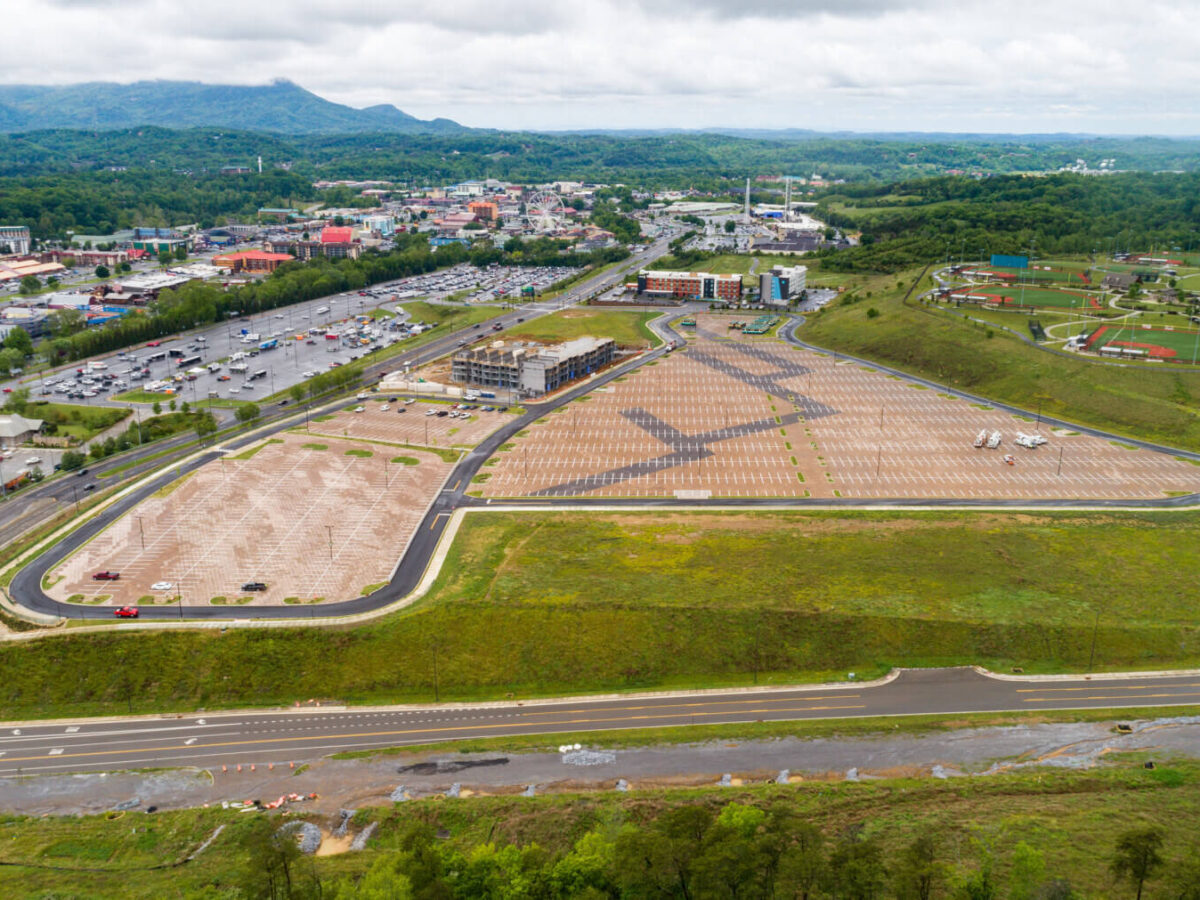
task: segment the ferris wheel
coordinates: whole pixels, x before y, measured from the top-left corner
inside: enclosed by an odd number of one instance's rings
[[[552,191],[537,191],[529,199],[526,206],[527,212],[526,217],[530,224],[534,226],[541,232],[550,232],[558,229],[559,219],[563,216],[565,207],[560,197]]]

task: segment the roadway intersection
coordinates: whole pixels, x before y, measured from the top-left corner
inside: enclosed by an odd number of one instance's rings
[[[8,724],[0,725],[0,776],[187,766],[208,767],[299,763],[342,751],[376,749],[475,738],[713,724],[1010,711],[1029,712],[1076,709],[1188,706],[1200,704],[1200,674],[1092,676],[1033,679],[996,678],[970,668],[902,670],[882,682],[608,697],[427,706],[314,708],[309,706],[290,709]]]

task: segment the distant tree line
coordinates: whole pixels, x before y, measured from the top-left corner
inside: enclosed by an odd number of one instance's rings
[[[826,270],[890,272],[938,259],[979,259],[993,253],[1047,255],[1104,253],[1114,250],[1148,251],[1153,247],[1180,252],[1200,249],[1200,173],[1181,174],[1123,174],[1100,177],[1058,175],[1043,177],[1004,176],[985,179],[945,177],[883,185],[843,186],[821,198],[816,216],[844,230],[862,232],[862,246],[850,249],[819,252]]]

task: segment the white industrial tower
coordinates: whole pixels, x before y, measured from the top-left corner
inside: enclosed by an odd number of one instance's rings
[[[751,220],[750,205],[750,179],[748,176],[746,180],[743,217],[744,224],[750,224]]]

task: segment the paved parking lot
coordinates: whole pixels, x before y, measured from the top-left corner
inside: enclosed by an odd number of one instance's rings
[[[357,597],[364,587],[386,581],[452,466],[437,455],[350,440],[285,433],[247,459],[228,457],[201,468],[166,494],[149,498],[53,571],[49,595],[62,601],[76,594],[113,605],[145,603],[148,595],[163,603],[179,595],[186,605],[206,604],[222,596],[231,605],[252,595],[255,603],[281,604],[288,601],[341,600]],[[91,574],[102,570],[119,571],[119,581],[94,581]],[[251,595],[241,590],[242,583],[265,582],[267,591]],[[390,462],[399,455],[419,461],[416,466]],[[170,589],[151,590],[155,582],[170,582]]]
[[[498,457],[484,496],[691,496],[693,492],[732,497],[1055,499],[1150,498],[1200,490],[1200,469],[1169,455],[1128,448],[1118,442],[1040,427],[1049,442],[1033,451],[1013,445],[1017,432],[1034,433],[1038,425],[830,357],[800,350],[771,339],[749,339],[727,330],[724,317],[703,314],[688,347],[551,415]],[[1003,442],[997,451],[972,447],[979,430],[1001,431]]]
[[[397,403],[388,403],[386,395],[372,394],[371,399],[362,402],[363,413],[344,410],[320,421],[310,421],[307,427],[308,433],[441,448],[460,447],[473,447],[494,430],[514,417],[513,413],[470,411],[467,419],[426,414],[437,411],[453,411],[450,404],[417,402],[407,405],[401,400]]]

